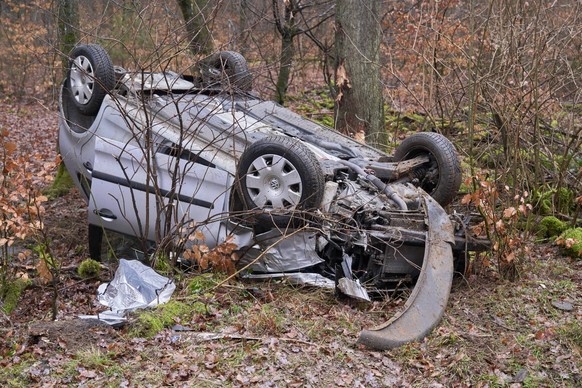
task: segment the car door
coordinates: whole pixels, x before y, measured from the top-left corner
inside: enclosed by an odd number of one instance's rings
[[[110,139],[96,138],[94,167],[92,173],[91,193],[89,201],[89,223],[122,233],[139,237],[144,237],[153,241],[170,233],[198,230],[202,231],[208,245],[213,246],[218,241],[224,238],[225,231],[220,222],[221,216],[227,209],[232,179],[228,173],[201,159],[195,160],[183,153],[177,155],[170,151],[172,147],[159,147],[153,152],[148,152],[136,141],[124,143]]]

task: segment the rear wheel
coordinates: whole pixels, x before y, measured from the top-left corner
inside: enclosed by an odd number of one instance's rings
[[[66,83],[70,97],[74,105],[79,111],[85,115],[95,115],[99,110],[101,104],[106,94],[112,90],[115,84],[115,72],[110,58],[106,51],[101,46],[93,44],[76,46],[70,54],[70,60]]]
[[[451,142],[441,134],[430,132],[424,132],[415,134],[405,139],[396,149],[394,155],[395,161],[402,161],[411,159],[418,156],[426,155],[429,159],[429,163],[419,167],[413,172],[414,177],[417,178],[418,185],[429,194],[442,206],[446,206],[454,199],[458,192],[461,182],[462,177],[459,159],[455,148]]]
[[[247,92],[252,90],[252,76],[248,69],[247,63],[244,57],[239,53],[231,51],[223,51],[212,55],[204,60],[200,61],[199,65],[203,81],[206,86],[211,86],[214,84],[219,84],[223,87],[233,87],[242,91]]]

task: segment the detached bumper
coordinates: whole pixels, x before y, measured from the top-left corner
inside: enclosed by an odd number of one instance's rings
[[[453,227],[448,216],[439,204],[426,194],[423,199],[426,211],[428,228],[423,262],[420,274],[415,286],[403,309],[387,322],[374,328],[366,329],[361,332],[358,342],[372,348],[382,350],[394,348],[410,342],[422,339],[440,322],[446,308],[451,288],[453,276],[453,259],[452,246],[455,242]]]

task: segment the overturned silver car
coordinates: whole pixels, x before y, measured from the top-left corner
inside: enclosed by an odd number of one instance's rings
[[[466,251],[469,245],[454,235],[454,227],[443,208],[455,197],[461,181],[459,161],[453,145],[438,133],[420,133],[405,139],[391,156],[302,117],[273,102],[261,100],[252,93],[252,77],[242,56],[234,52],[220,52],[200,62],[198,74],[191,76],[167,72],[133,72],[113,66],[107,52],[98,45],[80,45],[71,52],[69,69],[60,98],[59,146],[64,163],[88,204],[89,240],[91,255],[98,259],[103,229],[110,230],[160,243],[172,243],[181,248],[200,242],[192,236],[202,236],[209,248],[231,240],[236,246],[244,276],[258,278],[278,276],[330,284],[346,295],[362,299],[379,297],[401,287],[414,287],[403,310],[383,326],[362,331],[359,342],[380,350],[423,338],[439,321],[446,306],[452,282],[455,252]]]

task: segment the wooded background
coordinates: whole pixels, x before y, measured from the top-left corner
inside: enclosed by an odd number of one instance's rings
[[[582,166],[580,125],[582,68],[581,52],[582,40],[581,2],[573,0],[533,1],[514,0],[492,1],[431,0],[427,1],[263,0],[93,1],[51,0],[0,1],[0,93],[11,98],[36,99],[55,104],[68,49],[79,43],[99,43],[107,49],[115,64],[134,70],[172,70],[185,73],[192,72],[194,62],[214,51],[231,50],[242,52],[255,76],[255,91],[264,98],[271,98],[352,135],[383,146],[398,143],[412,124],[416,129],[436,131],[465,140],[460,149],[470,175],[477,176],[485,166],[494,180],[510,187],[512,196],[524,191],[556,194],[563,186],[579,193]],[[570,213],[560,208],[563,198],[550,201],[552,210]],[[360,110],[345,115],[358,104]]]
[[[119,385],[205,385],[424,386],[580,386],[582,258],[582,2],[578,0],[169,0],[0,0],[0,333],[0,381],[8,386]],[[61,198],[46,191],[56,174],[57,100],[71,48],[80,43],[102,44],[116,64],[129,70],[194,72],[196,61],[222,49],[243,53],[254,76],[254,91],[262,98],[275,100],[312,119],[392,151],[405,137],[418,130],[444,133],[457,146],[465,179],[458,200],[445,209],[454,219],[460,213],[480,222],[468,226],[474,234],[490,238],[492,250],[467,257],[467,273],[455,283],[442,324],[426,339],[383,354],[360,349],[354,343],[360,330],[388,320],[405,303],[402,299],[366,307],[338,303],[331,293],[267,284],[223,284],[221,274],[185,275],[180,295],[167,310],[147,311],[122,334],[73,325],[70,318],[99,311],[94,302],[97,285],[113,277],[113,269],[86,259],[86,203],[73,189]],[[217,340],[199,339],[170,329],[176,322],[207,334],[229,333]],[[134,338],[155,324],[160,332],[148,340]],[[36,320],[42,324],[28,331],[29,322]],[[60,318],[49,327],[48,318]]]

